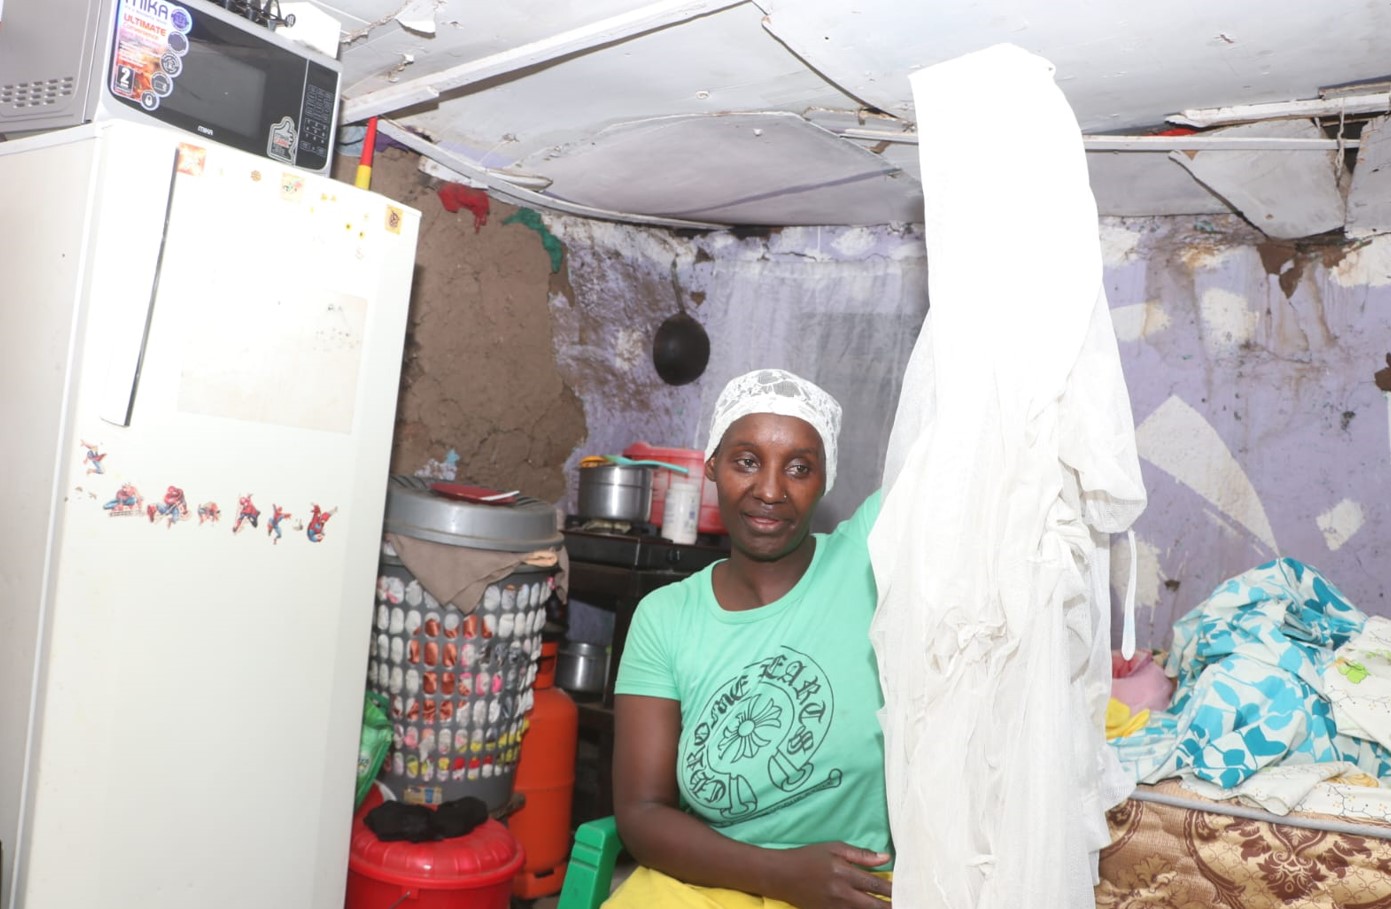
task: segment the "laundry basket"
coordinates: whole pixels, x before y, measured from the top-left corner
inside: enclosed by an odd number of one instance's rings
[[[389,699],[393,744],[378,779],[403,802],[432,805],[466,796],[480,798],[494,812],[509,801],[526,715],[532,704],[532,690],[555,569],[518,564],[506,576],[487,585],[476,604],[440,603],[410,570],[388,540],[384,540],[379,570],[372,644],[368,662],[368,687]],[[386,532],[455,548],[459,557],[466,558],[470,550],[524,554],[559,547],[562,541],[551,505],[525,498],[508,505],[480,505],[441,497],[416,478],[393,477],[387,501]]]

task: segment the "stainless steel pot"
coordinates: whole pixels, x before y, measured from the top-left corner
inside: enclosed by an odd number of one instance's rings
[[[648,521],[652,494],[652,468],[613,464],[582,466],[579,470],[577,514],[582,518],[642,522]]]
[[[601,645],[578,642],[565,642],[559,649],[555,673],[555,685],[568,691],[592,694],[603,693],[607,680],[607,648]]]

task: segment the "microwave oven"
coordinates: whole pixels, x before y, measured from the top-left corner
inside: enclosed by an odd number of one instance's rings
[[[0,24],[0,134],[13,138],[16,134],[60,128],[111,117],[162,122],[219,143],[320,173],[329,170],[335,137],[341,70],[337,61],[289,40],[264,25],[205,0],[7,0]],[[232,0],[227,5],[255,10],[257,0]]]

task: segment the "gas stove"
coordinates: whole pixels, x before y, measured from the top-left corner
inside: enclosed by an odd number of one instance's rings
[[[678,544],[658,536],[651,525],[585,522],[573,517],[567,519],[564,532],[566,548],[572,563],[579,562],[613,566],[642,571],[673,572],[682,575],[693,573],[728,556],[728,537],[701,535],[694,544]]]

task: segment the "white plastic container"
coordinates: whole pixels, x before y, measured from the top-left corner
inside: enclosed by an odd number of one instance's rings
[[[694,543],[696,539],[700,502],[701,488],[698,483],[689,479],[673,476],[666,494],[661,531],[661,536],[676,543],[683,544]]]

